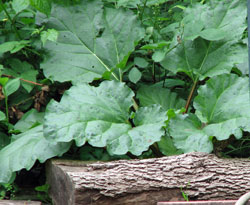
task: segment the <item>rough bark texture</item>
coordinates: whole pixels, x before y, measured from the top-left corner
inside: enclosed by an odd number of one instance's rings
[[[29,201],[22,201],[8,200],[0,200],[0,205],[41,205],[41,202]]]
[[[189,199],[200,200],[213,200],[236,199],[248,191],[250,191],[250,160],[246,159],[221,159],[211,154],[197,153],[190,153],[177,156],[159,158],[140,160],[123,160],[103,163],[99,162],[92,163],[56,160],[50,161],[47,165],[47,176],[48,182],[51,186],[50,194],[53,200],[56,205],[66,204],[71,205],[78,204],[101,204],[103,205],[110,204],[114,205],[119,204],[127,205],[126,204],[155,204],[160,201],[178,201],[183,200],[182,191],[189,196]]]
[[[157,205],[235,205],[236,201],[237,200],[229,200],[225,201],[203,201],[189,202],[191,201],[187,202],[158,202]],[[250,205],[250,202],[248,202],[244,205]]]

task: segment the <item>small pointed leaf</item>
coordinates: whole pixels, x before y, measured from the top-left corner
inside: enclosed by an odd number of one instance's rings
[[[5,112],[4,114],[1,110],[0,113],[0,121],[2,121],[6,119]]]
[[[17,91],[20,86],[20,79],[18,78],[10,80],[9,80],[4,87],[4,95],[7,96],[11,95],[12,94]]]
[[[134,83],[136,83],[141,79],[142,75],[140,71],[135,67],[133,67],[130,71],[128,76],[130,81]]]

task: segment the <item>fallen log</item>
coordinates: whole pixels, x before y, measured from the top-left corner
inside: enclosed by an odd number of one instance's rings
[[[190,153],[176,156],[149,159],[139,160],[123,160],[108,162],[96,162],[92,163],[79,161],[51,160],[47,163],[47,181],[50,185],[50,195],[55,205],[73,205],[90,204],[95,205],[99,204],[106,205],[148,204],[146,205],[155,204],[160,201],[183,201],[183,194],[187,195],[191,200],[214,200],[237,199],[246,192],[250,191],[250,159],[227,159],[217,158],[215,155],[202,153]]]
[[[198,201],[190,202],[192,201],[184,202],[158,202],[157,205],[236,205],[237,200],[225,200],[223,201],[219,200],[217,201]],[[243,205],[250,205],[250,202],[247,202]]]
[[[25,201],[19,200],[21,201],[17,200],[0,200],[0,205],[40,205],[43,203],[36,201]]]

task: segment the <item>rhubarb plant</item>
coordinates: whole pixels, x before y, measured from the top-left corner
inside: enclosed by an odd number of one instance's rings
[[[250,104],[247,72],[244,67],[247,61],[246,28],[246,2],[241,0],[179,1],[154,0],[150,1],[136,0],[131,1],[117,0],[78,0],[72,1],[48,0],[40,1],[36,0],[16,1],[1,2],[0,17],[5,29],[0,31],[3,37],[0,38],[0,82],[1,86],[0,99],[4,108],[0,113],[0,122],[2,126],[0,130],[0,183],[7,183],[13,178],[14,173],[24,168],[29,170],[37,160],[42,163],[51,158],[68,156],[74,151],[74,156],[80,153],[89,154],[90,150],[97,150],[109,159],[126,157],[131,158],[155,157],[178,154],[195,151],[209,153],[214,151],[214,141],[224,141],[233,136],[236,141],[249,137],[250,127]]]

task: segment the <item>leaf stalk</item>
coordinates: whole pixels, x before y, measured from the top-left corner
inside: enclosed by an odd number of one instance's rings
[[[134,99],[135,98],[132,98],[133,100],[133,107],[135,111],[137,111],[139,107],[135,100]]]
[[[198,78],[195,79],[197,80],[195,80],[190,92],[185,106],[185,110],[184,114],[186,114],[188,111],[188,109],[190,105],[192,98],[194,94],[194,92],[198,82]]]
[[[4,87],[3,86],[3,91],[5,98],[5,111],[6,109],[5,113],[6,111],[6,117],[8,123],[9,121],[9,113],[8,108],[9,110],[8,103],[8,96],[6,95],[6,91]]]
[[[44,86],[45,85],[35,82],[31,81],[21,78],[19,78],[20,80],[31,84],[40,86]],[[2,76],[10,78],[16,78],[12,76],[11,75],[3,74],[2,74]]]

